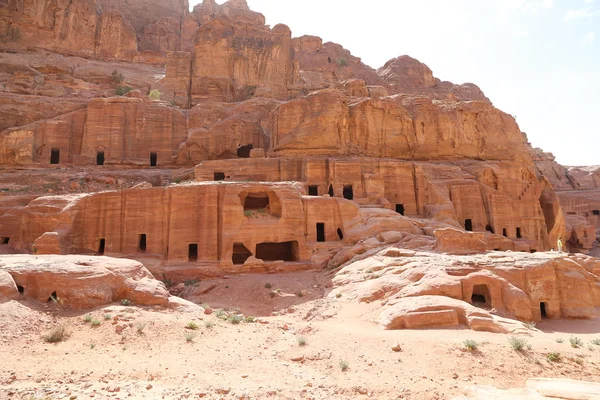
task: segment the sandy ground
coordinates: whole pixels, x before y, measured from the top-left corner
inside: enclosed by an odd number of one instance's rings
[[[474,385],[494,385],[501,388],[520,387],[531,377],[558,377],[600,382],[600,346],[590,344],[591,339],[600,339],[600,321],[545,321],[523,337],[532,348],[519,353],[509,346],[507,335],[459,330],[382,331],[375,322],[379,305],[350,303],[341,298],[324,298],[331,289],[328,274],[315,272],[274,275],[246,275],[200,282],[189,298],[199,304],[208,304],[216,310],[209,316],[200,311],[188,312],[115,305],[87,312],[74,312],[61,309],[60,305],[11,302],[0,305],[0,399],[263,399],[346,399],[363,398],[386,399],[450,399],[464,393],[466,387]],[[57,324],[67,325],[70,336],[63,342],[48,345],[41,336]],[[254,322],[230,323],[218,308],[256,318]],[[467,338],[478,342],[478,351],[467,351],[462,344]],[[546,356],[551,352],[560,352],[561,362],[549,362]],[[570,337],[579,337],[584,344],[581,348],[571,348]],[[101,323],[96,328],[83,319],[88,313]],[[198,325],[198,330],[185,329],[191,321]],[[397,343],[403,348],[399,353],[391,350]],[[127,326],[120,335],[115,329],[119,326]],[[306,345],[300,346],[298,338],[304,338]]]

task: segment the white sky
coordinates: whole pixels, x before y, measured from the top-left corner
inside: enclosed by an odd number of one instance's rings
[[[600,110],[600,0],[322,0],[247,0],[250,8],[264,14],[269,25],[284,23],[290,27],[294,37],[310,34],[342,45],[373,68],[378,68],[391,58],[407,54],[427,64],[438,78],[456,83],[472,82],[478,85],[499,109],[516,116],[522,131],[526,132],[532,144],[554,154],[559,162],[566,165],[600,165],[599,115]],[[192,6],[200,1],[190,0]]]

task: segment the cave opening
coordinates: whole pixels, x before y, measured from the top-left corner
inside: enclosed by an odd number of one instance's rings
[[[542,319],[546,319],[548,317],[547,312],[547,303],[545,302],[540,302],[540,311],[541,317]]]
[[[396,204],[395,208],[397,213],[403,215],[405,215],[405,209],[404,204]]]
[[[600,215],[600,210],[593,210],[592,213],[593,215],[598,216]]]
[[[58,298],[57,293],[55,290],[50,296],[47,301],[49,303],[53,302],[57,302]]]
[[[105,252],[105,245],[106,243],[105,238],[101,238],[99,241],[98,251],[98,255],[103,256]]]
[[[354,196],[353,191],[353,186],[351,185],[345,185],[343,188],[343,197],[348,200],[353,200]]]
[[[155,152],[151,152],[150,155],[150,166],[152,167],[156,167],[157,165],[157,153]]]
[[[486,307],[491,305],[491,298],[489,289],[488,285],[481,284],[479,285],[474,285],[471,298],[471,303],[476,306],[481,307]]]
[[[473,231],[472,219],[465,219],[465,230],[471,232]]]
[[[225,179],[225,174],[222,172],[214,172],[213,176],[213,180],[216,181],[224,181]]]
[[[188,249],[188,262],[196,262],[198,259],[198,244],[189,244]]]
[[[326,241],[325,236],[325,224],[323,223],[316,223],[316,232],[317,242],[324,242]]]
[[[504,237],[508,237],[508,235],[507,228],[503,228],[503,235]]]
[[[20,285],[17,285],[17,288],[20,295],[23,295],[24,293],[24,287]]]
[[[2,240],[2,244],[7,245],[9,244],[10,240],[10,238],[8,237],[3,237]]]
[[[269,207],[270,201],[268,194],[263,192],[257,193],[250,193],[245,197],[243,206],[245,211],[250,210],[263,210]]]
[[[250,153],[253,148],[253,146],[252,144],[248,144],[248,145],[238,147],[237,152],[237,156],[240,158],[250,158]]]
[[[489,224],[487,225],[486,226],[486,231],[490,232],[490,233],[494,234],[494,230],[492,226]]]
[[[522,237],[521,229],[522,228],[518,227],[516,229],[516,237],[519,239],[523,238]]]
[[[56,148],[53,148],[51,149],[50,164],[59,164],[60,160],[60,149]]]
[[[147,248],[147,238],[146,234],[140,234],[139,239],[139,243],[138,248],[139,252],[146,252]]]
[[[233,264],[239,265],[243,265],[250,256],[252,256],[252,253],[247,249],[243,243],[234,243],[233,246],[232,260]]]
[[[329,187],[328,191],[328,195],[331,197],[334,197],[334,189],[332,184],[330,184]]]
[[[105,161],[105,156],[103,151],[99,151],[98,153],[97,151],[96,163],[101,166],[104,165]]]
[[[308,192],[309,196],[318,196],[318,186],[314,185],[310,185],[312,186],[308,186]]]
[[[342,231],[339,227],[337,230],[337,234],[340,240],[343,240],[344,236]]]
[[[265,261],[297,261],[298,257],[298,241],[287,241],[289,242],[273,243],[261,243],[256,245],[256,257]]]

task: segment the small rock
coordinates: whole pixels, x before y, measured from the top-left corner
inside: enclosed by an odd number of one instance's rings
[[[395,352],[401,352],[402,350],[402,349],[399,343],[396,344],[396,345],[392,347],[392,350]]]
[[[147,390],[153,389],[151,388],[153,387],[152,384],[148,384],[146,387]]]

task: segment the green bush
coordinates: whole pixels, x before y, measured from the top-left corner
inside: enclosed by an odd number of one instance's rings
[[[466,349],[470,351],[474,351],[477,350],[478,346],[478,343],[474,340],[468,339],[464,341],[463,344]]]
[[[159,90],[155,89],[151,91],[150,90],[149,96],[148,96],[150,100],[160,100],[160,96],[161,94]]]
[[[111,77],[112,81],[116,84],[120,84],[124,81],[124,77],[122,73],[119,73],[116,69],[112,72]]]
[[[338,66],[343,67],[347,66],[348,64],[347,60],[343,58],[338,58],[337,61]]]
[[[44,335],[43,336],[44,341],[48,343],[55,343],[60,342],[64,340],[68,337],[68,334],[66,329],[64,325],[61,325],[54,327],[51,331]]]
[[[561,361],[561,357],[560,353],[556,352],[552,352],[547,355],[547,358],[549,362],[559,362]]]
[[[194,322],[190,322],[186,325],[186,329],[195,330],[199,329],[198,328],[198,325]]]
[[[569,340],[572,347],[574,348],[578,348],[583,346],[583,343],[581,339],[577,337],[573,336],[569,339]]]
[[[122,96],[126,95],[128,93],[133,90],[133,88],[129,86],[117,85],[116,90],[115,90],[117,95]]]
[[[527,345],[527,341],[524,339],[513,336],[508,339],[508,340],[511,347],[516,351],[522,351]]]

